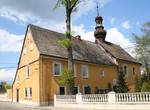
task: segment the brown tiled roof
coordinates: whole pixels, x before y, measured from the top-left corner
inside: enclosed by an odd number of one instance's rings
[[[114,65],[113,61],[109,55],[107,54],[109,53],[116,58],[117,58],[134,62],[138,62],[132,58],[128,53],[123,50],[120,46],[109,43],[108,42],[101,45],[88,41],[84,40],[78,40],[75,38],[73,38],[73,58],[77,60],[85,61],[93,63],[110,65]],[[67,58],[68,54],[67,53],[67,49],[66,49],[62,47],[58,44],[58,40],[60,40],[65,38],[65,36],[64,34],[52,31],[42,28],[32,25],[28,26],[30,27],[32,34],[34,40],[41,54],[53,56],[65,58]]]

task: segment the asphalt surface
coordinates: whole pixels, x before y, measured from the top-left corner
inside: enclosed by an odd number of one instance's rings
[[[80,110],[78,109],[61,108],[56,108],[52,106],[47,106],[43,107],[33,106],[26,105],[17,103],[8,102],[4,101],[6,102],[3,101],[0,101],[0,110]]]

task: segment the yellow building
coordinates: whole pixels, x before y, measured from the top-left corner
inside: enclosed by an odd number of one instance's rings
[[[58,40],[64,39],[65,35],[60,33],[41,28],[33,25],[28,25],[26,33],[24,40],[16,74],[13,84],[12,93],[12,99],[14,102],[27,103],[38,105],[47,105],[53,102],[54,94],[66,94],[66,88],[62,85],[60,85],[58,80],[61,76],[61,69],[67,66],[67,50],[58,44]],[[79,36],[73,38],[73,57],[75,64],[74,69],[75,67],[75,73],[74,75],[75,79],[75,83],[76,93],[79,92],[83,94],[92,93],[108,93],[108,85],[115,86],[116,80],[118,74],[121,69],[123,70],[131,92],[135,91],[134,90],[135,82],[135,76],[140,76],[140,64],[118,45],[109,42],[105,40],[106,35],[106,31],[102,25],[103,20],[101,16],[97,16],[95,20],[96,22],[96,26],[94,34],[95,38],[95,42],[92,42],[84,40]]]

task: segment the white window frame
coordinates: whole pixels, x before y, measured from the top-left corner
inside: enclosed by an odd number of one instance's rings
[[[88,79],[89,77],[89,73],[88,66],[86,65],[82,65],[81,68],[82,77],[85,79]],[[86,68],[87,74],[85,77],[83,72],[84,70],[83,69]]]
[[[103,78],[105,77],[105,72],[106,71],[102,70],[100,72],[100,77]]]
[[[30,98],[31,100],[32,96],[30,93],[32,92],[33,95],[32,88],[30,87],[28,87],[28,98]]]
[[[53,76],[61,76],[61,64],[60,62],[53,62]],[[60,74],[58,75],[55,74],[55,64],[56,64],[60,65]]]

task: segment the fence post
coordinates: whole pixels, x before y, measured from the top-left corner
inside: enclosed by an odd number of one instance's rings
[[[55,107],[57,102],[56,99],[56,94],[54,94],[54,105]]]
[[[76,103],[82,103],[82,95],[83,94],[80,93],[76,94]]]
[[[108,103],[115,103],[116,101],[115,92],[113,91],[111,92],[109,92],[108,95]]]

